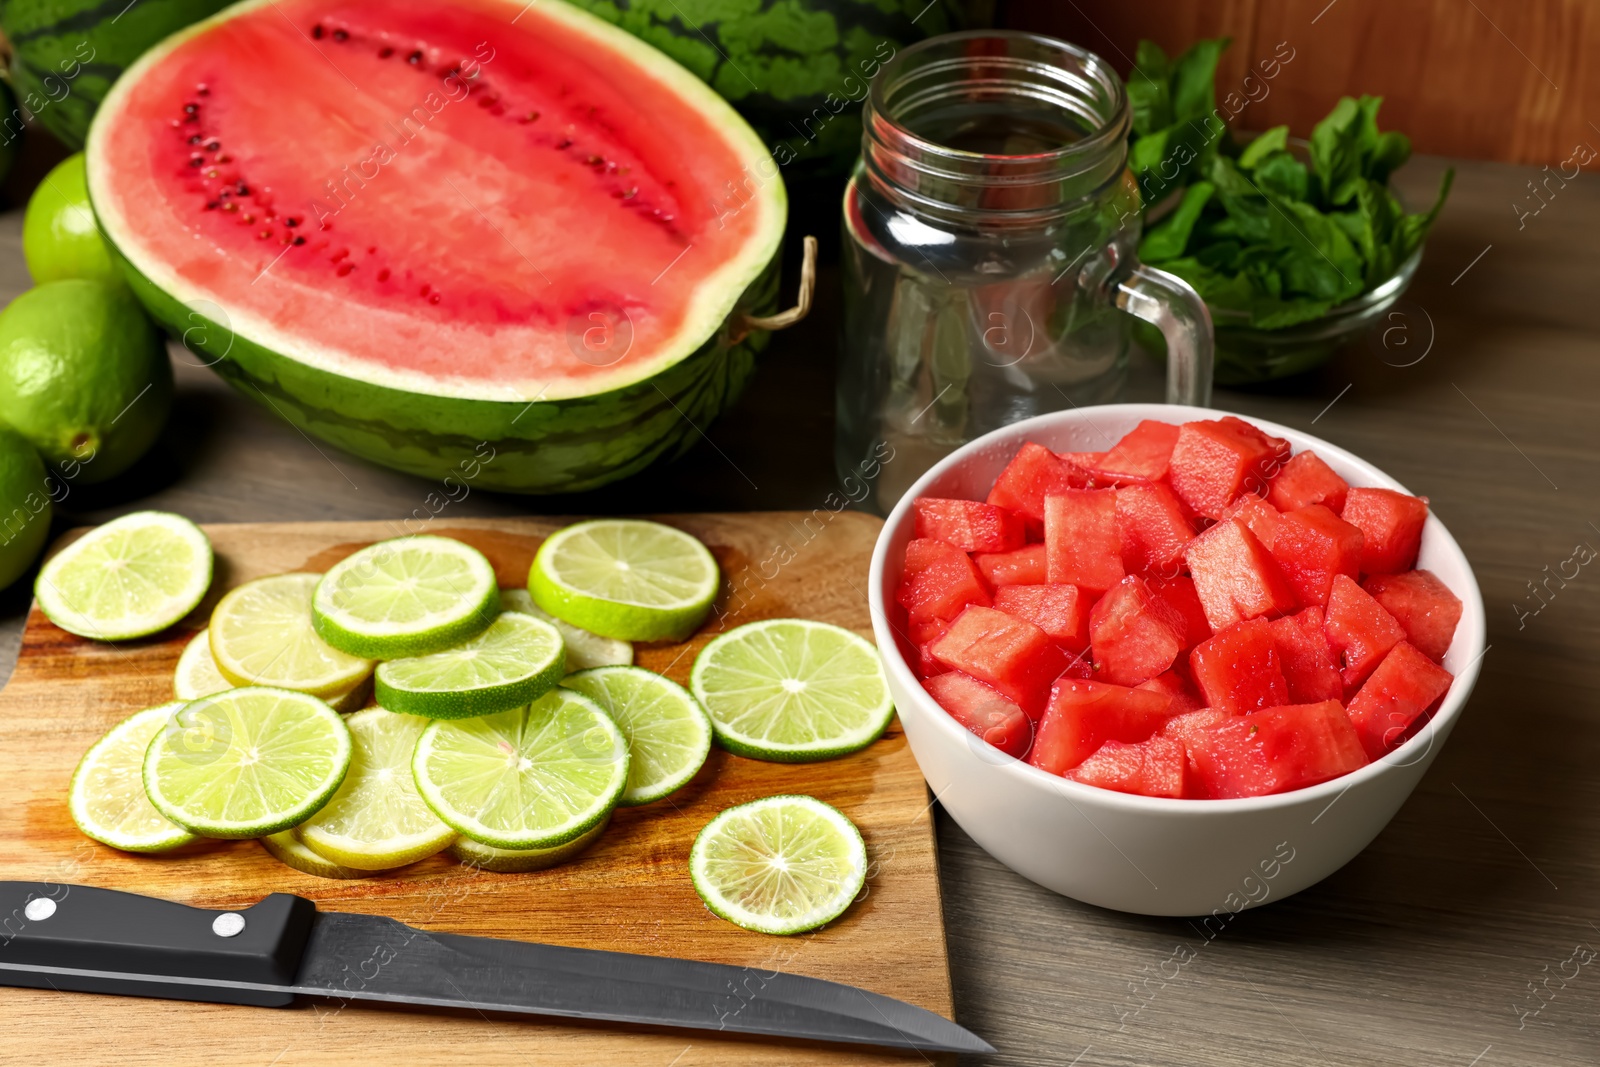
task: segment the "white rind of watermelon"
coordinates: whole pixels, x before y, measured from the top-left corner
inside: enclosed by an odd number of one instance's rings
[[[698,243],[711,264],[682,268],[664,318],[676,326],[613,365],[593,365],[573,356],[539,369],[539,321],[512,319],[486,328],[475,322],[475,346],[454,341],[447,354],[465,370],[442,373],[381,357],[404,344],[382,333],[396,313],[357,294],[344,313],[330,303],[337,282],[317,286],[270,269],[249,280],[198,277],[173,250],[173,232],[189,220],[149,194],[161,181],[129,166],[147,138],[153,160],[166,132],[152,124],[140,88],[171,74],[164,64],[193,63],[218,27],[261,10],[297,17],[312,9],[293,0],[246,0],[169,38],[135,63],[108,94],[91,128],[88,149],[89,190],[102,227],[136,292],[155,317],[239,389],[303,430],[363,457],[414,473],[516,492],[560,492],[592,488],[684,451],[741,390],[767,337],[746,327],[745,319],[772,309],[786,202],[776,165],[751,129],[703,83],[648,45],[563,3],[545,2],[528,9],[508,0],[465,0],[463,17],[493,16],[514,33],[552,33],[583,44],[583,60],[648,80],[662,95],[652,106],[679,107],[702,117],[717,139],[708,149],[731,175],[727,194],[709,184],[712,211],[688,237],[685,259]],[[383,18],[378,0],[351,0],[342,8]],[[523,369],[496,380],[501,363]],[[462,210],[461,228],[476,225],[472,213]],[[265,257],[267,242],[242,253]],[[343,216],[330,216],[338,228],[349,229]]]

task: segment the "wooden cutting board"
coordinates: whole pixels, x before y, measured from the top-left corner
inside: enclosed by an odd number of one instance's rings
[[[420,928],[721,962],[752,967],[748,990],[759,989],[760,974],[779,970],[846,982],[952,1016],[952,1003],[928,792],[897,721],[882,740],[852,757],[809,765],[780,765],[714,752],[698,777],[663,803],[618,811],[602,840],[570,865],[527,875],[472,871],[441,855],[394,873],[351,881],[318,880],[281,865],[253,841],[208,843],[187,854],[155,857],[125,855],[81,837],[65,809],[69,777],[85,749],[109,727],[139,708],[171,699],[171,677],[178,653],[224,591],[258,575],[325,568],[365,544],[406,532],[395,522],[216,525],[206,528],[217,552],[217,581],[196,614],[160,638],[112,646],[79,639],[55,627],[34,607],[27,621],[16,671],[0,695],[0,878],[98,884],[212,908],[246,906],[272,890],[304,895],[328,910],[383,914]],[[708,1033],[568,1024],[472,1012],[426,1012],[329,1000],[265,1009],[0,988],[6,1047],[27,1051],[28,1062],[337,1064],[370,1063],[698,1065],[906,1063],[909,1058],[842,1046],[825,1048]],[[709,913],[693,891],[687,855],[697,830],[724,807],[776,793],[809,793],[837,806],[862,828],[871,862],[866,892],[839,921],[814,934],[779,939],[743,931]],[[871,637],[865,590],[869,556],[880,522],[857,512],[813,512],[670,516],[663,519],[697,536],[713,550],[724,572],[724,590],[709,625],[684,645],[640,647],[636,662],[685,684],[696,651],[716,632],[761,617],[800,616],[840,624]],[[568,519],[434,520],[425,532],[460,538],[487,553],[503,587],[522,586],[539,540]],[[730,1012],[750,992],[729,988]]]

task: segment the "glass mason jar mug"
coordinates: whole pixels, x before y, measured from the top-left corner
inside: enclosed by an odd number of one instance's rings
[[[962,444],[1000,426],[1055,409],[1118,400],[1126,386],[1130,315],[1157,325],[1168,343],[1167,402],[1205,405],[1211,393],[1212,325],[1203,300],[1179,278],[1136,262],[1141,207],[1137,185],[1126,166],[1129,107],[1120,79],[1100,58],[1071,44],[1021,32],[973,31],[934,38],[903,50],[879,71],[864,106],[863,152],[845,192],[843,221],[844,328],[837,379],[836,466],[853,500],[884,513],[930,465]]]

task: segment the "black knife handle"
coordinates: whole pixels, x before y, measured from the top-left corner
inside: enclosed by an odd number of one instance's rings
[[[275,892],[252,906],[233,912],[213,911],[120,891],[56,883],[0,881],[0,984],[265,1006],[286,1006],[294,997],[286,991],[234,988],[218,982],[292,986],[316,911],[313,901]]]

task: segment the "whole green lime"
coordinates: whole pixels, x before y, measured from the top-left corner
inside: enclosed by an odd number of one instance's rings
[[[126,286],[85,279],[70,279],[43,284],[19,296],[0,315],[0,420],[22,434],[67,481],[100,482],[125,470],[149,448],[160,432],[170,411],[173,389],[172,369],[160,335]]]
[[[33,446],[17,432],[0,427],[0,588],[8,587],[35,561],[48,538],[52,512],[51,488],[44,465]]]
[[[69,278],[88,278],[120,282],[121,276],[102,235],[90,204],[86,181],[85,156],[79,152],[61,162],[46,175],[29,199],[23,224],[23,251],[28,268],[37,284]]]

